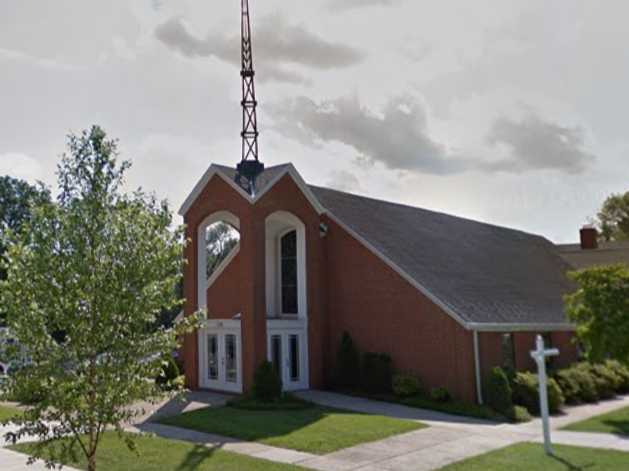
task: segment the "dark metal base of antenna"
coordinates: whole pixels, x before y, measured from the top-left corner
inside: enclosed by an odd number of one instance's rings
[[[247,160],[245,161],[241,161],[237,166],[237,172],[243,177],[252,182],[258,175],[264,171],[264,164],[258,161],[251,161]]]

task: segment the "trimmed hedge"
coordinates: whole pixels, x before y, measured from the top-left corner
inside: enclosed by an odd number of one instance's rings
[[[572,405],[582,403],[581,394],[581,388],[580,383],[577,377],[577,371],[571,368],[558,371],[553,377],[561,389],[565,398],[566,403]]]
[[[627,366],[616,360],[608,360],[605,362],[605,366],[617,375],[621,380],[618,386],[617,392],[624,394],[629,393],[629,369]]]
[[[369,393],[381,393],[390,392],[392,388],[393,369],[392,360],[388,354],[368,352],[363,355],[362,368],[363,366],[362,378],[363,388]]]
[[[581,402],[590,403],[596,402],[600,399],[594,376],[586,364],[581,365],[574,365],[568,369],[579,386],[579,398]]]
[[[615,381],[604,368],[599,368],[595,365],[587,363],[580,363],[577,367],[590,374],[594,382],[597,393],[598,399],[610,399],[615,397]]]
[[[540,413],[539,402],[539,396],[537,376],[529,372],[518,372],[515,377],[513,383],[513,402],[524,407],[531,413],[537,415]],[[554,414],[560,412],[565,400],[560,387],[554,379],[549,378],[547,386],[549,411]]]
[[[508,416],[513,407],[512,396],[512,389],[509,383],[508,377],[503,369],[499,367],[495,367],[491,370],[487,385],[487,402],[490,407],[496,411],[506,416]]]

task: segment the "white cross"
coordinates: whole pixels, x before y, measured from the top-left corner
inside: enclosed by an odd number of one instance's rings
[[[550,429],[549,424],[549,413],[547,387],[546,362],[546,358],[559,355],[559,350],[555,348],[551,349],[545,349],[543,337],[539,334],[536,339],[536,349],[530,352],[531,356],[536,362],[538,368],[540,407],[542,418],[544,441],[544,448],[547,455],[551,455],[553,453],[551,445]]]

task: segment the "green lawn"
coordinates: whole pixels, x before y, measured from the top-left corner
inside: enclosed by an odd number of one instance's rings
[[[147,436],[136,436],[137,454],[129,451],[125,445],[114,432],[106,432],[97,453],[97,469],[112,471],[161,471],[165,470],[194,471],[305,471],[304,468],[267,461],[216,449],[210,449],[203,446],[179,441]],[[62,464],[82,469],[87,469],[85,459],[76,460],[69,460]],[[28,454],[33,448],[33,444],[20,444],[10,447],[17,451]]]
[[[324,454],[365,442],[373,441],[425,427],[420,423],[386,417],[334,410],[314,406],[309,408],[298,410],[245,410],[228,407],[203,409],[164,419],[161,423],[203,432],[212,433],[270,445],[318,454]]]
[[[6,421],[11,418],[20,413],[19,409],[15,407],[6,405],[1,405],[0,403],[0,422],[2,422]]]
[[[611,433],[625,435],[629,435],[629,406],[628,407],[590,418],[586,420],[569,425],[563,428],[566,430],[588,432],[594,432]]]
[[[444,467],[440,471],[578,471],[626,471],[629,467],[629,453],[617,451],[557,445],[554,446],[555,456],[549,457],[545,455],[541,444],[524,443],[515,445],[472,458]]]

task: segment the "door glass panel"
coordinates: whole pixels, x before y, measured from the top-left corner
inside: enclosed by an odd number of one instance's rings
[[[207,343],[208,365],[208,379],[213,380],[218,380],[218,342],[217,335],[211,334],[207,336]]]
[[[290,335],[289,340],[289,350],[290,374],[290,378],[292,382],[299,381],[300,372],[299,369],[299,339],[298,335]]]
[[[271,338],[271,359],[273,366],[276,370],[277,374],[281,376],[282,368],[282,340],[280,335],[273,335]]]
[[[232,334],[226,334],[225,337],[225,373],[226,381],[228,382],[237,383],[237,357],[236,340],[236,336]]]

